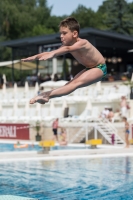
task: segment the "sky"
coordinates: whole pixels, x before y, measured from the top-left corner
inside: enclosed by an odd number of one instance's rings
[[[48,4],[48,6],[53,6],[52,13],[51,13],[52,15],[61,16],[67,14],[65,15],[70,15],[78,6],[79,4],[83,5],[88,8],[90,8],[95,11],[97,11],[98,7],[102,4],[104,0],[47,0]],[[133,2],[133,0],[127,0],[127,2]]]

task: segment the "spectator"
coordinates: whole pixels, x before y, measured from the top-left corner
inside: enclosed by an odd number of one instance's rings
[[[51,78],[50,74],[47,74],[44,79],[44,83],[46,81],[50,81],[51,79]]]
[[[104,119],[108,117],[109,112],[109,108],[108,110],[107,106],[105,106],[103,111],[102,112],[100,116],[101,117]]]
[[[62,131],[61,129],[62,133],[61,134],[61,140],[60,143],[59,141],[60,145],[65,146],[63,145],[67,145],[67,136],[66,132],[62,127]]]
[[[125,122],[125,136],[126,148],[129,148],[129,136],[130,132],[129,127],[129,123],[127,122],[127,118],[125,117],[123,117],[123,121]]]
[[[58,140],[58,133],[57,132],[59,127],[58,124],[58,118],[55,120],[54,121],[52,125],[52,128],[54,136],[54,138],[57,142]]]
[[[111,137],[112,145],[114,145],[115,141],[115,134],[112,134]]]
[[[121,116],[123,117],[127,117],[127,101],[125,96],[123,96],[122,95],[120,104],[121,108]]]
[[[52,80],[57,81],[59,80],[59,79],[57,74],[54,74],[54,79]]]
[[[114,113],[111,107],[109,110],[109,112],[107,116],[107,117],[110,122],[112,122],[113,116],[114,118]]]

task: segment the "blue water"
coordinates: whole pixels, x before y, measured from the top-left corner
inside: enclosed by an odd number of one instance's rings
[[[51,161],[31,161],[16,163],[18,162],[8,163],[0,163],[0,195],[15,195],[36,198],[40,200],[133,200],[133,157],[119,157],[117,158],[102,158],[86,159]]]
[[[38,145],[34,145],[34,147],[31,145],[28,146],[28,148],[15,149],[14,146],[14,144],[8,144],[0,143],[0,152],[5,152],[9,151],[7,152],[12,151],[40,151],[43,149]],[[50,148],[52,149],[50,150],[65,150],[80,149],[84,149],[87,147],[81,147],[67,146],[55,146]]]
[[[8,144],[0,143],[0,152],[4,152],[15,151],[36,151],[41,150],[41,146],[40,148],[39,145],[33,145],[35,146],[29,145],[28,148],[15,149],[14,146],[14,144],[9,144],[11,143]]]
[[[89,145],[88,147],[86,146],[55,146],[50,148],[52,149],[50,150],[76,150],[77,148],[77,150],[81,149],[85,149],[89,148],[90,149]]]

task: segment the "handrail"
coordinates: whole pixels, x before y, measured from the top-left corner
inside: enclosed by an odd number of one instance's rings
[[[80,128],[80,129],[74,136],[70,141],[70,143],[74,141],[80,134],[81,132],[82,134],[82,131],[86,128],[84,127]]]
[[[111,142],[111,138],[107,133],[106,131],[109,129],[110,129],[110,134],[115,134],[115,143],[117,144],[118,141],[122,141],[120,142],[125,143],[123,139],[118,135],[118,130],[113,126],[111,122],[110,122],[106,119],[103,120],[102,118],[102,120],[98,118],[94,118],[90,119],[94,122],[94,125],[91,124],[91,126],[92,126],[98,130],[105,138],[110,144]],[[86,123],[85,126],[84,126],[81,128],[80,129],[74,136],[70,141],[72,143],[75,139],[79,137],[84,130],[86,131],[86,128],[89,127],[90,127],[89,122],[88,123],[86,119]],[[101,129],[103,128],[99,125],[103,125],[104,129]]]

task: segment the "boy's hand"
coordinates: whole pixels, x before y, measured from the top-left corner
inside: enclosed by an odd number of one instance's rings
[[[40,60],[46,60],[50,59],[54,57],[54,53],[52,52],[46,52],[46,53],[42,55],[39,59]]]
[[[54,53],[52,52],[46,52],[44,53],[35,55],[27,58],[21,59],[21,61],[28,62],[36,60],[46,60],[54,57]]]
[[[36,55],[26,58],[20,60],[26,62],[27,62],[35,60],[40,58],[42,56]]]

